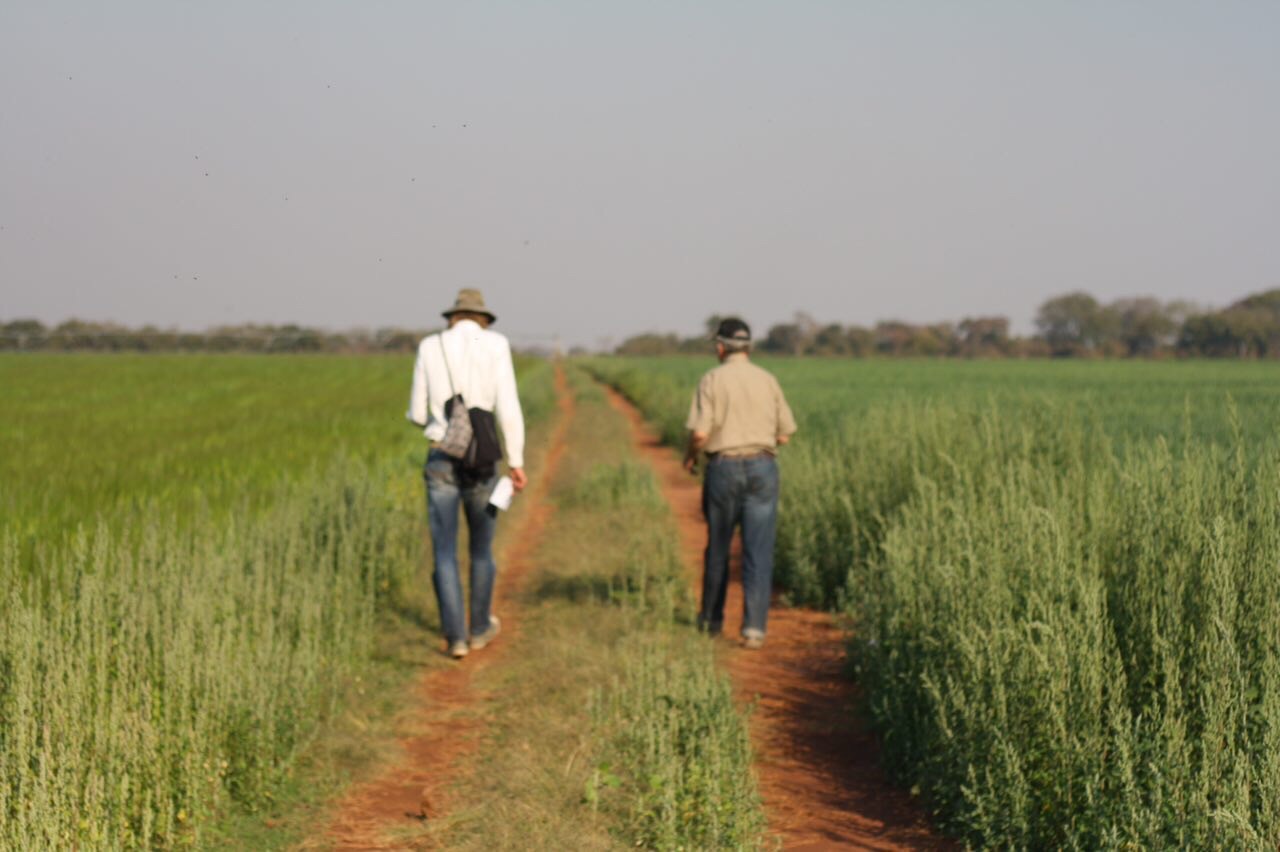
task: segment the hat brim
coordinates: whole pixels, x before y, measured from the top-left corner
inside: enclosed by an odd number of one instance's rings
[[[497,316],[486,310],[481,310],[461,308],[452,308],[442,312],[442,316],[447,319],[457,313],[471,313],[485,316],[491,324],[497,321]]]

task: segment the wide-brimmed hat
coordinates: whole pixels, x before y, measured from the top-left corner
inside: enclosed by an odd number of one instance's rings
[[[486,316],[491,324],[496,322],[496,316],[486,308],[483,295],[478,289],[464,288],[459,291],[453,306],[441,313],[446,319],[455,313],[462,312],[468,312],[480,314]]]

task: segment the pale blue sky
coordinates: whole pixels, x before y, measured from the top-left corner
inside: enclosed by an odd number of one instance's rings
[[[222,322],[291,321],[337,328],[432,324],[460,285],[482,286],[504,329],[518,337],[557,332],[585,344],[650,328],[694,332],[708,313],[738,311],[761,329],[802,309],[822,320],[868,323],[893,317],[921,322],[1003,312],[1024,330],[1045,297],[1079,287],[1103,297],[1150,295],[1222,304],[1280,280],[1280,2],[667,2],[75,3],[2,0],[0,13],[0,317],[80,318],[201,328]]]

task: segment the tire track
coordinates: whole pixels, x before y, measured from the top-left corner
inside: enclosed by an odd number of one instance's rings
[[[318,841],[321,847],[339,850],[401,850],[429,843],[429,837],[414,841],[389,837],[393,832],[408,832],[425,820],[437,820],[451,811],[450,787],[465,769],[464,761],[476,753],[485,725],[483,707],[490,697],[475,685],[477,672],[505,664],[517,643],[521,628],[520,592],[533,568],[532,556],[544,534],[554,508],[546,493],[567,446],[566,436],[574,413],[574,398],[561,365],[555,366],[558,415],[541,468],[524,498],[530,505],[498,556],[501,573],[495,593],[494,611],[502,617],[502,634],[492,645],[468,655],[462,662],[426,672],[415,687],[414,709],[407,725],[411,733],[400,740],[401,759],[374,778],[354,786],[338,802]]]
[[[917,802],[888,782],[879,766],[878,742],[858,722],[855,687],[844,675],[844,636],[830,614],[807,609],[772,607],[765,649],[753,652],[727,642],[721,658],[742,701],[757,701],[749,723],[757,770],[769,831],[785,849],[952,849],[955,845],[933,834]],[[677,519],[682,557],[695,589],[700,589],[702,557],[706,539],[699,481],[685,473],[671,449],[663,445],[638,410],[615,389],[604,387],[612,405],[629,419],[636,451],[655,469],[661,488]],[[742,606],[739,566],[735,563],[726,605],[726,635],[735,634]]]

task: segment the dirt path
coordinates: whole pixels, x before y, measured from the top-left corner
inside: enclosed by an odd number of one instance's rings
[[[875,738],[852,723],[855,688],[842,673],[844,654],[842,636],[829,614],[810,610],[775,607],[770,612],[767,644],[762,651],[749,651],[735,645],[723,655],[740,697],[759,700],[751,719],[751,735],[769,831],[788,849],[846,848],[880,850],[953,848],[932,834],[918,805],[906,794],[890,785],[879,768]],[[652,465],[677,518],[683,559],[700,594],[701,561],[706,538],[698,480],[685,473],[670,448],[663,446],[637,409],[612,389],[607,389],[611,403],[629,418],[637,451]],[[726,605],[726,636],[736,635],[742,607],[741,586],[736,566]]]
[[[521,630],[520,591],[532,566],[530,555],[535,552],[553,508],[545,493],[566,447],[566,436],[573,412],[573,396],[561,367],[556,365],[556,385],[559,411],[544,462],[523,498],[530,504],[499,556],[500,571],[493,610],[502,617],[502,635],[492,645],[446,667],[430,669],[415,687],[417,698],[405,739],[401,739],[402,759],[375,778],[352,788],[335,808],[334,814],[324,833],[324,845],[337,850],[401,850],[413,846],[394,834],[418,825],[423,818],[436,819],[451,810],[450,783],[462,769],[463,761],[475,752],[486,720],[482,709],[488,696],[475,686],[476,673],[505,662]]]

